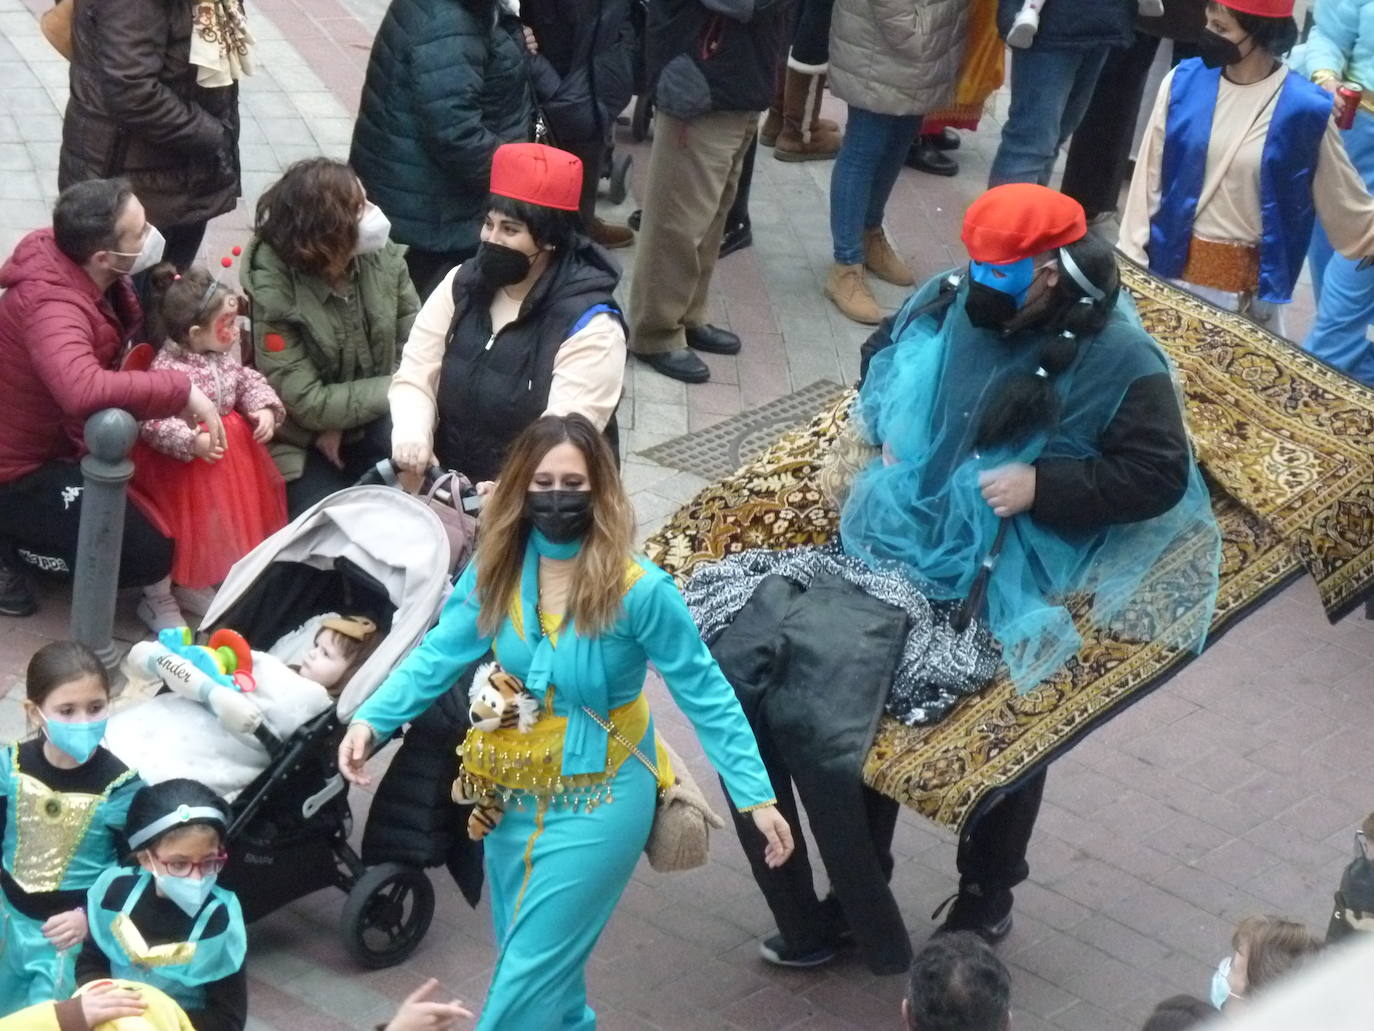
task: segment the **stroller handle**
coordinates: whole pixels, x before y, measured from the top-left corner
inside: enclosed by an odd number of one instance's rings
[[[464,477],[455,475],[449,483],[458,485],[460,497],[454,499],[448,490],[440,490],[436,495],[443,503],[457,507],[472,516],[480,511],[484,500]],[[363,473],[356,482],[356,486],[379,485],[400,488],[399,478],[400,468],[391,458],[384,458]],[[439,465],[433,463],[424,471],[420,495],[429,495],[440,480],[450,474]]]

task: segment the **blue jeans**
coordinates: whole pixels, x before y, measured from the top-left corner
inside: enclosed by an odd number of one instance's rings
[[[1348,375],[1374,387],[1374,346],[1368,341],[1367,328],[1374,319],[1374,268],[1358,270],[1359,261],[1336,254],[1319,220],[1315,225],[1308,256],[1316,300],[1316,313],[1308,336],[1302,344],[1305,350]],[[1357,114],[1353,127],[1343,133],[1347,154],[1368,188],[1374,189],[1374,114],[1361,110]]]
[[[886,204],[922,120],[920,115],[900,116],[879,114],[850,105],[842,144],[832,173],[830,197],[830,215],[834,261],[842,265],[862,264],[864,258],[863,234],[865,230],[881,226]]]
[[[1010,110],[989,177],[989,187],[1016,182],[1048,184],[1060,147],[1074,132],[1085,113],[1110,48],[1104,45],[1085,49],[1016,49],[1012,57]],[[1122,117],[1134,117],[1133,112],[1122,112]]]

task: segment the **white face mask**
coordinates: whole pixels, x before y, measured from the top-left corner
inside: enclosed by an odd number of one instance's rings
[[[373,203],[367,201],[358,223],[358,239],[353,252],[359,255],[373,253],[381,250],[388,242],[391,224],[386,215]]]
[[[150,223],[138,253],[132,254],[125,252],[110,251],[106,253],[119,257],[133,257],[134,261],[128,269],[116,270],[128,275],[135,275],[153,266],[162,260],[166,240],[158,229]]]

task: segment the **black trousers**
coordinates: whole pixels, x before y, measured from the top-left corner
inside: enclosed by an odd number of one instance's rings
[[[970,826],[960,838],[956,861],[962,887],[977,884],[985,895],[996,891],[1009,890],[1029,877],[1027,852],[1042,800],[1047,771],[1043,769],[999,799]]]
[[[165,238],[165,243],[163,260],[170,262],[183,272],[194,263],[206,232],[208,222],[203,221],[170,227],[159,227]],[[207,263],[213,268],[218,268],[218,259],[216,258]]]
[[[736,226],[750,223],[749,208],[749,199],[758,145],[757,132],[745,156],[736,195],[726,219],[725,226],[727,233]]]
[[[355,485],[364,472],[391,454],[391,420],[388,414],[361,428],[361,435],[347,441],[352,432],[346,433],[346,442],[339,448],[344,468],[337,468],[314,447],[307,449],[304,470],[301,477],[286,484],[288,516],[292,519],[322,499],[340,490]]]
[[[562,148],[580,158],[583,166],[582,192],[579,202],[579,214],[582,221],[584,231],[589,231],[596,216],[596,203],[604,158],[607,147],[606,141],[596,139],[565,144]]]
[[[20,559],[41,570],[70,576],[75,568],[84,482],[78,462],[52,462],[17,480],[0,485],[0,541],[7,561],[16,550]],[[161,533],[132,501],[126,507],[120,563],[119,587],[149,586],[169,575],[172,562],[173,541]]]

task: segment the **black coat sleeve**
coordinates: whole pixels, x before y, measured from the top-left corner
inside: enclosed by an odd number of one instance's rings
[[[1178,401],[1171,378],[1166,372],[1140,378],[1132,383],[1100,441],[1101,456],[1084,460],[1046,458],[1037,462],[1036,497],[1030,514],[1038,521],[1061,529],[1082,530],[1149,519],[1169,511],[1182,497],[1187,487],[1192,459]]]
[[[238,971],[224,978],[205,985],[206,1003],[204,1009],[188,1010],[186,1014],[197,1031],[244,1031],[248,1014],[246,971],[241,966]]]
[[[111,965],[108,958],[92,938],[88,937],[77,956],[75,967],[75,978],[78,986],[98,980],[111,978]]]

